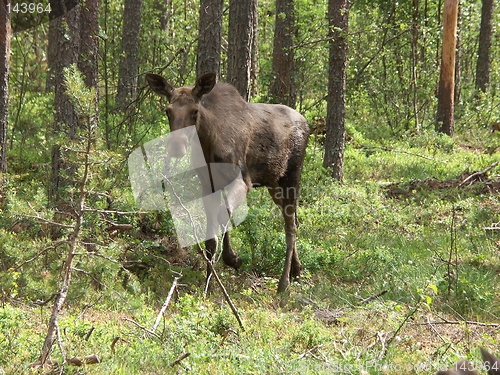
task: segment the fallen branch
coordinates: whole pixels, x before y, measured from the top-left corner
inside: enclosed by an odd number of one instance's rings
[[[392,149],[386,147],[374,146],[368,145],[364,145],[360,144],[359,146],[363,147],[365,150],[374,149],[379,149],[385,151],[398,153],[402,153],[406,154],[423,158],[428,160],[435,161],[434,159],[426,156],[410,152],[402,150],[398,150]]]
[[[359,302],[359,305],[365,304],[382,296],[387,293],[388,293],[388,290],[384,290],[382,291]]]
[[[386,341],[386,345],[384,349],[381,353],[379,358],[381,359],[385,357],[387,353],[388,348],[392,342],[398,335],[408,321],[418,310],[420,306],[421,302],[421,300],[419,300],[413,310],[408,313],[403,320],[399,326],[395,331],[391,337]]]
[[[480,172],[476,172],[472,174],[464,180],[458,185],[458,187],[462,187],[463,186],[467,183],[469,182],[472,183],[474,179],[475,180],[482,178],[480,177],[485,177],[486,173],[497,166],[498,166],[499,162],[495,162],[489,166],[484,170]]]
[[[170,364],[169,367],[173,367],[179,364],[184,359],[190,356],[192,354],[188,352],[187,352],[183,354]]]
[[[226,330],[222,339],[219,345],[219,346],[223,346],[224,343],[229,335],[229,333],[232,333],[238,336],[238,333],[232,329],[231,330],[230,328]]]
[[[323,346],[323,344],[319,344],[303,353],[296,358],[298,360],[299,360],[305,357],[310,354],[311,354],[315,351],[316,351]]]
[[[412,323],[415,325],[447,325],[447,324],[451,325],[455,325],[464,324],[481,326],[488,327],[500,327],[500,324],[490,323],[486,323],[470,321],[451,321],[446,320],[442,321],[431,321],[419,323]]]
[[[113,339],[111,344],[110,347],[112,353],[115,354],[115,347],[119,340],[125,343],[129,343],[129,341],[125,340],[118,336]]]
[[[160,339],[160,336],[154,332],[147,328],[141,325],[133,320],[127,318],[123,318],[124,321],[127,321],[133,324],[137,327],[154,336],[159,339]]]

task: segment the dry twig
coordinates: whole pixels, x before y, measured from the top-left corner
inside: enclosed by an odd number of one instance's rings
[[[188,352],[186,352],[179,357],[168,366],[173,367],[176,365],[180,364],[181,361],[186,358],[190,356],[192,354]]]
[[[169,304],[175,290],[178,284],[178,281],[182,275],[178,276],[180,277],[175,277],[171,288],[163,305],[160,311],[152,328],[151,329],[152,332],[155,332],[167,308]]]
[[[143,330],[147,333],[152,335],[159,339],[160,339],[160,336],[154,332],[147,328],[141,325],[133,320],[127,318],[123,318],[124,321],[127,321],[133,324],[137,327]]]

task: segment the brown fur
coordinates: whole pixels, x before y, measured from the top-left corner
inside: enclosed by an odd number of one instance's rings
[[[161,76],[150,73],[146,76],[151,88],[158,94],[166,96],[170,103],[167,108],[171,130],[175,130],[195,124],[207,164],[212,163],[229,163],[238,166],[242,174],[244,185],[237,186],[226,195],[230,214],[242,203],[242,194],[246,194],[253,187],[264,186],[268,188],[272,198],[282,209],[285,225],[287,248],[284,270],[278,286],[278,292],[285,292],[288,288],[291,277],[299,277],[301,267],[296,248],[296,210],[301,174],[309,132],[309,127],[304,117],[294,110],[283,105],[252,103],[245,102],[232,85],[220,83],[215,84],[215,74],[209,73],[198,77],[195,87],[183,87],[175,89]],[[240,267],[241,263],[239,256],[230,246],[228,232],[224,238],[223,261],[234,268]],[[216,247],[216,240],[206,240],[207,253],[214,254]],[[210,183],[199,176],[206,189],[206,193],[210,193]],[[219,224],[213,218],[212,226]],[[179,140],[180,144],[187,140]]]

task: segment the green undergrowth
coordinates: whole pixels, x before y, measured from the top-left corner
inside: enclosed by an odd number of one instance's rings
[[[61,364],[63,357],[98,355],[103,362],[81,368],[65,367],[64,374],[305,374],[358,373],[363,369],[370,374],[431,374],[461,358],[478,359],[478,346],[486,346],[494,352],[498,342],[500,239],[490,227],[499,220],[500,203],[496,186],[498,171],[495,167],[481,180],[460,188],[459,183],[473,172],[485,170],[500,158],[486,146],[489,141],[452,139],[432,133],[409,136],[387,144],[367,140],[350,128],[353,137],[346,149],[344,184],[331,180],[323,169],[321,139],[311,139],[306,159],[298,211],[300,224],[297,245],[304,271],[301,280],[292,284],[288,303],[281,309],[275,293],[286,246],[282,216],[264,189],[254,189],[247,198],[248,218],[231,232],[233,247],[240,253],[244,265],[238,273],[218,265],[222,278],[242,318],[245,330],[241,329],[216,286],[208,298],[201,294],[206,267],[194,251],[177,247],[171,219],[167,212],[104,217],[90,212],[84,224],[82,243],[75,258],[73,282],[60,325],[60,343],[54,346],[52,358]],[[44,337],[51,304],[42,305],[57,289],[69,230],[49,225],[47,221],[62,220],[57,209],[48,209],[44,184],[27,174],[10,177],[8,199],[0,214],[0,374],[30,374],[29,364],[37,360]],[[134,211],[130,190],[122,193],[116,176],[93,184],[95,191],[104,183],[108,195],[97,195],[88,203],[104,210],[111,201],[119,211]],[[155,334],[148,333],[169,291],[173,278],[181,274],[180,284]],[[113,230],[111,222],[128,226],[128,231]],[[50,371],[61,373],[59,366]],[[186,352],[191,354],[176,362]]]
[[[498,330],[458,322],[448,325],[425,325],[430,321],[443,320],[432,308],[431,297],[424,298],[414,306],[381,299],[361,305],[346,304],[340,309],[333,309],[324,302],[314,299],[314,295],[309,288],[295,285],[286,309],[277,308],[274,293],[275,283],[264,280],[241,283],[246,285],[233,297],[241,315],[244,329],[240,328],[227,305],[222,302],[216,290],[209,299],[201,295],[185,293],[181,287],[154,334],[149,333],[159,311],[159,305],[124,306],[119,310],[111,310],[97,305],[66,309],[60,320],[60,340],[63,346],[55,346],[52,354],[53,366],[44,371],[29,369],[28,364],[36,362],[50,308],[37,308],[4,303],[0,309],[0,369],[9,374],[60,373],[63,355],[68,358],[96,355],[101,359],[100,363],[81,367],[65,366],[64,374],[176,374],[181,373],[204,374],[304,374],[361,373],[361,369],[371,374],[430,374],[447,367],[458,358],[467,357],[477,361],[479,354],[476,346],[494,347],[498,339]],[[441,338],[436,341],[436,330]]]

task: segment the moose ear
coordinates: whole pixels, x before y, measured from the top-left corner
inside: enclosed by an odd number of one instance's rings
[[[165,96],[170,100],[173,89],[174,90],[173,86],[170,85],[166,79],[159,75],[151,73],[147,73],[146,75],[146,79],[148,82],[151,89],[157,94]]]
[[[192,93],[199,98],[208,93],[212,90],[216,83],[216,74],[214,73],[208,73],[201,75],[196,81],[195,88],[194,86]]]

